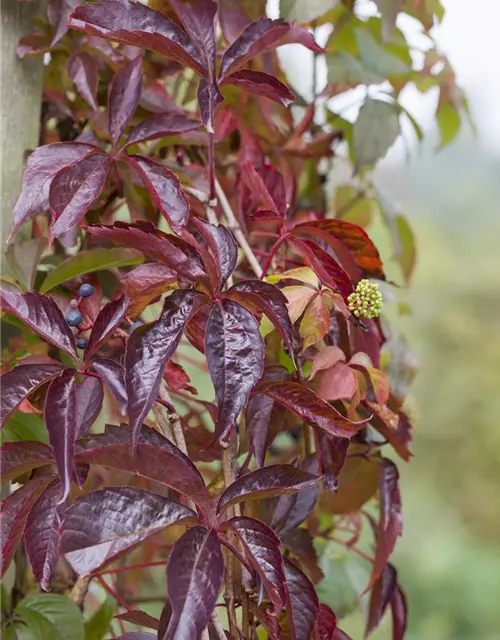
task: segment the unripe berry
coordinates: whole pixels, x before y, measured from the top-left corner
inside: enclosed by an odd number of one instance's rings
[[[85,283],[80,286],[79,293],[81,297],[88,297],[92,296],[94,292],[94,288],[91,284]]]
[[[87,344],[87,340],[85,338],[81,338],[77,340],[77,346],[79,349],[83,349],[85,348]]]
[[[74,309],[78,308],[78,300],[74,299],[71,299],[69,305],[70,303],[70,307]]]
[[[75,327],[82,323],[83,319],[82,313],[80,311],[76,310],[71,310],[67,312],[66,317],[66,322],[67,322],[69,326]]]
[[[347,297],[350,311],[357,317],[363,316],[372,319],[378,317],[381,311],[383,304],[382,296],[379,291],[379,287],[377,283],[372,283],[368,280],[364,279],[359,282],[355,291]]]
[[[136,328],[143,325],[144,323],[141,321],[136,321],[130,326],[129,330],[129,334],[133,332]]]

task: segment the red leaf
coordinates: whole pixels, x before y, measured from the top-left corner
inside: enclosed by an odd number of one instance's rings
[[[373,570],[367,590],[371,588],[382,574],[393,551],[398,537],[402,534],[403,521],[401,511],[401,497],[399,489],[399,473],[394,463],[388,459],[382,458],[380,468],[379,484],[380,502],[380,516],[377,534],[377,548],[375,556]]]
[[[33,506],[40,495],[47,485],[55,476],[45,476],[43,477],[36,477],[30,480],[2,501],[1,508],[1,524],[0,537],[1,551],[0,578],[5,574],[16,551],[22,536],[28,516]]]
[[[155,263],[149,263],[140,265],[120,278],[120,290],[128,299],[128,305],[127,314],[133,317],[138,315],[147,307],[150,302],[169,289],[176,283],[178,277],[176,272],[163,265]]]
[[[192,345],[194,347],[201,353],[205,354],[205,338],[206,328],[212,305],[206,304],[203,305],[195,312],[186,325],[185,332],[186,337]]]
[[[192,312],[195,301],[201,294],[192,290],[180,290],[171,294],[165,301],[161,315],[157,321],[136,328],[128,339],[125,357],[125,377],[128,402],[128,414],[131,431],[131,445],[135,449],[141,426],[143,422],[156,400],[166,364],[173,355],[181,338],[186,323]]]
[[[53,381],[48,390],[45,403],[45,420],[50,443],[56,463],[62,487],[59,504],[63,503],[69,495],[73,474],[74,447],[75,443],[77,426],[77,405],[75,383],[76,370],[67,369],[61,376]]]
[[[246,90],[250,93],[260,95],[271,99],[287,107],[295,101],[295,97],[288,87],[274,76],[260,71],[245,69],[228,76],[222,81],[221,86],[230,85]]]
[[[239,478],[224,491],[219,500],[217,508],[218,512],[225,510],[233,504],[237,502],[295,493],[313,486],[319,481],[320,477],[288,464],[270,466],[259,469]]]
[[[292,244],[300,249],[299,250],[305,254],[311,267],[323,283],[334,291],[340,293],[345,300],[354,291],[353,286],[348,274],[331,255],[321,248],[317,243],[310,240],[294,239]]]
[[[317,628],[318,640],[335,640],[335,638],[337,627],[337,619],[330,607],[324,604],[320,604],[317,622]]]
[[[36,580],[45,591],[49,591],[49,584],[52,573],[59,556],[59,546],[63,520],[67,508],[65,504],[58,504],[62,489],[59,481],[55,481],[47,488],[34,505],[27,519],[24,534],[25,546],[28,558]]]
[[[156,204],[167,221],[176,229],[178,229],[186,224],[189,216],[189,206],[188,201],[180,186],[179,180],[175,174],[161,164],[143,156],[134,155],[130,156],[124,156],[123,159],[133,168],[144,184]]]
[[[108,129],[114,148],[122,135],[127,123],[133,115],[138,104],[142,89],[143,78],[142,71],[142,54],[134,59],[119,67],[110,85],[108,101]]]
[[[177,364],[172,361],[169,361],[166,366],[164,374],[164,378],[166,381],[169,388],[175,391],[187,390],[196,395],[196,390],[190,384],[190,378],[181,365]]]
[[[281,382],[277,381],[262,384],[255,388],[255,392],[264,394],[272,398],[297,415],[304,421],[312,426],[321,428],[331,435],[348,438],[352,436],[361,427],[368,421],[353,422],[344,417],[333,407],[322,399],[310,389],[298,383],[285,381]]]
[[[88,363],[91,357],[122,322],[127,310],[128,301],[124,295],[116,300],[110,302],[105,305],[100,312],[95,321],[85,350],[85,359]]]
[[[20,442],[5,442],[0,449],[0,464],[2,483],[7,482],[34,468],[53,462],[53,457],[52,452],[49,446],[43,443],[36,441],[22,441]]]
[[[58,237],[79,224],[96,199],[100,196],[105,185],[110,166],[110,157],[101,153],[94,153],[79,160],[72,165],[63,168],[57,172],[50,185],[49,192],[49,203],[53,218],[51,230],[51,239]]]
[[[326,346],[315,356],[312,362],[311,374],[308,380],[312,380],[318,371],[327,370],[335,366],[337,363],[345,361],[345,354],[338,346]]]
[[[294,234],[303,233],[309,233],[313,235],[320,235],[323,239],[327,240],[329,235],[341,243],[350,250],[353,255],[356,262],[365,274],[380,279],[385,279],[383,267],[378,250],[363,228],[353,223],[344,220],[336,219],[325,219],[312,222],[308,222],[297,225],[294,229]]]
[[[172,550],[167,568],[167,593],[172,610],[172,614],[166,632],[162,639],[191,640],[199,638],[206,627],[216,604],[224,573],[224,564],[221,546],[215,531],[210,531],[202,527],[198,526],[188,530],[175,544]]]
[[[15,316],[41,337],[62,350],[66,352],[76,359],[77,357],[75,338],[54,300],[47,296],[34,292],[20,294],[0,289],[0,298],[3,312],[9,313]]]
[[[205,335],[205,350],[209,372],[213,383],[218,406],[218,412],[214,436],[223,441],[227,439],[241,410],[245,407],[252,389],[262,375],[264,363],[264,346],[257,322],[252,314],[239,304],[227,298],[214,305],[207,323]]]
[[[84,99],[95,111],[99,108],[96,99],[98,85],[98,65],[95,59],[90,54],[80,51],[72,53],[67,61],[67,69],[68,75],[75,84],[80,94]]]
[[[127,486],[109,487],[92,492],[75,500],[68,509],[64,523],[61,541],[61,550],[76,573],[81,576],[89,575],[168,526],[188,518],[195,517],[195,513],[187,507],[145,490]]]
[[[68,30],[68,20],[72,11],[73,11],[78,4],[79,0],[49,0],[47,8],[47,16],[53,28],[53,36],[51,46],[54,46]]]
[[[324,485],[326,490],[336,492],[338,488],[338,479],[345,463],[350,442],[348,438],[342,438],[319,431],[315,432],[316,446],[316,453],[320,472],[323,476]]]
[[[77,420],[76,439],[81,438],[86,435],[95,421],[98,417],[102,408],[104,396],[103,384],[100,379],[92,377],[85,377],[84,381],[76,387],[77,409]]]
[[[271,526],[278,531],[280,536],[282,537],[297,528],[311,513],[316,503],[318,495],[318,483],[295,494],[287,494],[280,497],[275,508],[272,519]],[[313,455],[302,463],[302,468],[311,473],[317,473],[318,469],[318,463]]]
[[[216,83],[210,83],[203,78],[200,81],[197,95],[199,106],[201,122],[209,133],[214,133],[214,125],[215,117],[218,107],[223,101],[224,99]]]
[[[301,44],[310,50],[316,53],[324,53],[325,51],[316,41],[313,34],[306,27],[302,27],[296,23],[291,23],[289,32],[282,38],[280,40],[278,44],[280,46],[286,44],[296,43]]]
[[[132,609],[120,614],[114,616],[114,619],[124,621],[142,627],[158,630],[160,621],[152,616],[144,612],[139,610],[134,610]],[[151,636],[155,640],[156,640],[156,636]]]
[[[260,468],[264,466],[265,456],[267,449],[276,435],[283,421],[279,419],[283,416],[283,411],[279,405],[276,405],[273,399],[261,394],[255,394],[250,397],[247,404],[245,416],[245,420],[257,466]],[[284,380],[287,376],[287,371],[282,367],[277,366],[266,369],[263,377],[263,381],[274,380]]]
[[[407,629],[407,606],[405,594],[399,585],[397,583],[391,602],[391,607],[393,622],[393,640],[403,640]]]
[[[129,2],[129,0],[102,0],[95,3],[88,3],[76,8],[70,17],[69,26],[74,29],[126,44],[154,51],[171,58],[193,69],[200,74],[204,72],[204,61],[197,48],[183,29],[161,12],[151,9],[140,3]]]
[[[118,363],[108,359],[97,359],[92,362],[93,368],[103,381],[116,400],[121,414],[126,415],[127,399],[125,384],[125,376],[123,367]]]
[[[84,440],[77,443],[76,450],[76,458],[78,462],[98,464],[107,467],[132,472],[137,475],[154,480],[179,492],[191,499],[198,505],[206,507],[211,501],[202,476],[190,459],[159,433],[152,429],[144,427],[140,430],[135,458],[131,457],[129,448],[130,434],[128,425],[123,425],[119,427],[107,425],[105,433],[91,435]]]
[[[129,224],[117,221],[113,226],[93,225],[87,227],[87,231],[95,236],[125,245],[140,251],[150,256],[157,261],[176,271],[179,275],[193,281],[206,278],[206,274],[203,270],[200,258],[188,244],[175,236],[161,232],[153,225],[149,223],[143,223]]]
[[[247,215],[254,216],[258,208],[262,206],[284,218],[287,208],[286,192],[284,181],[282,176],[273,165],[267,164],[258,168],[254,168],[251,164],[246,164],[243,169],[242,178],[250,191],[252,201],[254,206],[247,211]]]
[[[227,292],[227,296],[237,300],[239,303],[249,307],[253,311],[259,311],[267,315],[269,319],[274,325],[280,334],[293,360],[294,360],[294,338],[296,334],[288,312],[287,305],[288,301],[286,297],[278,288],[271,284],[257,280],[246,280],[235,285]]]
[[[27,396],[43,384],[59,374],[65,369],[64,365],[56,364],[27,364],[23,365],[19,365],[3,374],[0,379],[1,389],[0,426],[3,426],[5,422],[10,415],[21,403]]]
[[[205,75],[210,80],[215,79],[215,68],[217,48],[216,37],[216,20],[218,5],[216,0],[190,0],[186,3],[181,0],[170,0],[170,3],[180,19],[186,31],[194,43],[205,63]]]
[[[179,134],[198,129],[201,123],[182,113],[169,112],[165,113],[155,114],[139,122],[130,132],[124,143],[123,148],[133,144]]]
[[[197,217],[193,217],[190,222],[205,241],[209,247],[217,269],[218,281],[218,286],[222,287],[232,273],[236,265],[238,256],[238,250],[236,242],[231,232],[224,225],[213,225]]]
[[[325,400],[352,399],[358,388],[358,379],[355,372],[348,366],[339,361],[336,365],[321,373],[317,392],[319,397]]]
[[[219,74],[221,78],[229,75],[244,67],[250,59],[269,50],[278,44],[279,40],[287,34],[290,29],[290,25],[286,22],[282,20],[272,20],[264,17],[260,17],[245,28],[243,32],[224,53],[221,63]]]
[[[265,523],[248,517],[241,516],[230,519],[229,524],[243,544],[245,554],[259,575],[274,606],[274,615],[278,615],[284,606],[286,598],[285,579],[282,556],[280,551],[281,541]]]
[[[284,564],[288,597],[288,604],[287,609],[291,630],[291,637],[295,640],[304,640],[311,637],[318,613],[319,607],[318,599],[314,587],[308,578],[289,560],[285,557]]]
[[[397,582],[397,572],[391,564],[387,564],[382,573],[373,585],[370,600],[369,611],[365,634],[366,637],[379,626],[386,609],[394,595]]]

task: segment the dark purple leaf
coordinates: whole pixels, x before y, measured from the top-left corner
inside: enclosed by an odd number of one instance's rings
[[[177,290],[166,298],[161,315],[157,321],[140,326],[133,331],[127,342],[125,358],[125,378],[128,402],[128,414],[131,431],[131,447],[135,448],[142,423],[155,402],[157,397],[166,364],[174,353],[182,336],[186,322],[191,314],[196,300],[201,294],[192,290]]]
[[[176,237],[159,231],[155,226],[149,223],[143,223],[129,224],[117,221],[113,226],[95,225],[87,227],[87,231],[97,237],[110,240],[138,250],[146,254],[175,271],[181,276],[194,281],[206,278],[200,258],[194,259],[194,250],[187,243]]]
[[[121,297],[106,304],[99,313],[94,323],[85,351],[85,359],[87,363],[91,357],[122,322],[127,310],[128,302],[126,296]]]
[[[46,340],[60,349],[70,354],[73,358],[77,357],[75,338],[53,298],[34,292],[20,294],[0,289],[0,299],[2,310],[15,316],[36,333]]]
[[[342,295],[345,301],[354,289],[352,283],[347,273],[332,256],[323,249],[315,242],[310,240],[294,239],[293,245],[299,248],[300,251],[304,253],[310,265],[323,284]]]
[[[265,523],[248,517],[241,516],[230,519],[229,523],[232,529],[241,541],[246,555],[259,575],[274,606],[274,615],[278,614],[284,606],[286,597],[285,584],[285,579],[282,556],[280,551],[281,541]]]
[[[53,239],[65,233],[80,223],[91,206],[100,195],[105,185],[110,166],[110,157],[101,153],[94,153],[78,161],[72,165],[59,170],[51,182],[49,190],[49,203],[53,218],[51,230],[51,238]]]
[[[157,639],[160,640],[164,639],[166,635],[166,631],[172,614],[172,610],[168,598],[166,600],[160,616],[158,632]]]
[[[43,477],[36,477],[30,480],[2,501],[1,508],[1,521],[0,536],[1,551],[0,578],[4,575],[7,570],[19,544],[24,530],[27,518],[34,504],[47,485],[55,476],[45,476]]]
[[[225,490],[219,500],[217,509],[219,512],[226,509],[234,503],[251,499],[257,499],[294,493],[315,486],[320,478],[306,471],[287,464],[281,465],[272,465],[252,472],[238,479]]]
[[[100,2],[84,4],[76,9],[71,16],[69,24],[71,28],[112,40],[153,51],[174,59],[202,74],[204,70],[204,60],[194,44],[184,30],[161,12],[151,9],[140,3],[130,2],[126,0],[101,0]]]
[[[278,46],[295,43],[301,44],[313,52],[320,54],[326,52],[315,40],[313,33],[305,27],[303,27],[296,23],[291,23],[289,32],[279,41]]]
[[[122,135],[127,123],[134,114],[141,95],[143,79],[142,70],[142,54],[120,67],[119,67],[110,85],[108,103],[108,129],[112,142],[115,147]]]
[[[131,130],[124,144],[124,148],[130,145],[146,141],[184,133],[190,131],[197,130],[200,126],[200,122],[182,113],[170,112],[153,115],[143,120]]]
[[[80,94],[84,99],[95,111],[99,108],[96,99],[98,85],[98,65],[96,60],[89,54],[85,52],[79,51],[70,55],[67,62],[67,71],[70,78],[75,84]]]
[[[214,121],[218,106],[223,102],[223,97],[216,83],[210,84],[203,77],[200,81],[198,91],[198,99],[200,114],[200,118],[203,125],[209,133],[214,133]]]
[[[359,428],[366,424],[366,420],[359,422],[352,422],[343,416],[332,406],[320,398],[315,392],[299,383],[287,381],[276,381],[261,384],[256,387],[255,393],[261,393],[273,399],[298,416],[305,422],[312,426],[320,428],[332,435],[347,438],[351,437]]]
[[[317,621],[317,630],[318,640],[335,640],[335,638],[337,627],[337,619],[330,607],[324,604],[320,604]]]
[[[125,384],[125,374],[122,365],[114,361],[107,359],[97,359],[92,362],[93,367],[111,393],[112,393],[116,400],[121,414],[125,416],[127,407],[127,398]]]
[[[403,640],[407,629],[407,606],[405,594],[399,585],[397,583],[391,602],[391,607],[393,623],[393,640]]]
[[[0,466],[2,483],[10,481],[28,471],[37,467],[54,462],[52,452],[49,446],[43,443],[36,441],[17,441],[15,442],[5,442],[0,448]]]
[[[130,432],[128,425],[116,426],[107,425],[105,433],[101,434],[93,434],[76,444],[76,459],[80,462],[86,462],[126,471],[130,471],[140,476],[156,481],[181,493],[202,507],[206,507],[210,502],[210,497],[201,474],[189,458],[156,430],[143,426],[138,437],[136,456],[132,457],[129,450]]]
[[[352,253],[357,264],[366,275],[381,279],[385,279],[383,267],[378,250],[363,228],[351,222],[339,219],[324,219],[318,221],[299,224],[294,229],[294,234],[306,233],[320,237],[331,244],[332,238],[343,245]]]
[[[287,34],[290,29],[290,25],[286,22],[282,20],[272,20],[264,17],[260,17],[246,27],[244,31],[224,53],[221,63],[219,77],[226,77],[231,74],[244,67],[249,60],[255,56],[261,54],[277,45],[279,41]]]
[[[242,176],[249,191],[251,198],[252,205],[248,210],[248,215],[254,217],[257,212],[262,215],[263,211],[257,211],[263,207],[269,210],[264,212],[265,214],[264,218],[278,221],[285,216],[287,209],[287,199],[285,185],[283,177],[279,171],[271,164],[264,164],[263,166],[256,168],[247,163],[244,168]]]
[[[101,567],[160,531],[170,525],[190,517],[196,517],[194,512],[187,507],[145,490],[127,486],[109,487],[95,491],[75,500],[68,509],[63,527],[61,551],[78,575],[89,575]]]
[[[241,304],[245,305],[245,301],[250,302],[250,309],[253,311],[257,310],[265,314],[274,325],[280,334],[294,361],[294,341],[295,331],[287,309],[288,301],[286,297],[278,288],[271,284],[257,280],[246,280],[231,287],[227,294],[229,296],[236,294],[236,298]]]
[[[35,578],[43,590],[48,591],[50,578],[59,556],[59,546],[62,529],[62,524],[67,508],[67,504],[58,504],[62,489],[59,481],[55,481],[47,488],[34,505],[27,519],[24,534],[26,552]]]
[[[316,484],[308,488],[302,490],[295,494],[290,494],[281,496],[276,505],[272,521],[271,526],[279,531],[279,535],[283,536],[294,530],[299,525],[308,517],[314,508],[318,495],[318,485]],[[317,474],[318,466],[315,458],[312,456],[302,463],[302,468],[311,473]]]
[[[340,437],[319,431],[315,433],[316,443],[316,453],[318,461],[320,473],[322,474],[325,490],[336,492],[338,488],[338,478],[343,468],[345,463],[350,442],[348,438]]]
[[[118,615],[114,616],[114,619],[125,621],[139,626],[148,628],[158,630],[159,620],[148,614],[142,611],[138,610],[129,610]]]
[[[189,217],[189,203],[183,191],[182,191],[178,177],[163,165],[148,158],[136,155],[124,157],[127,162],[134,170],[142,181],[160,210],[162,214],[175,229],[178,229],[186,224]]]
[[[56,463],[62,487],[59,504],[65,501],[69,495],[73,474],[74,449],[77,426],[77,409],[75,371],[68,369],[51,383],[46,396],[44,415],[50,443]]]
[[[167,593],[172,609],[172,613],[166,633],[162,639],[189,640],[200,637],[207,625],[214,609],[222,582],[224,570],[222,550],[216,532],[198,526],[188,530],[176,543],[172,550],[167,568]]]
[[[65,369],[64,365],[56,364],[27,364],[20,365],[2,375],[0,379],[1,389],[0,424],[2,427],[9,416],[27,396],[43,384],[59,374]]]
[[[399,474],[397,468],[393,462],[383,457],[380,467],[379,485],[380,501],[380,516],[377,537],[377,547],[372,574],[367,589],[371,588],[382,574],[387,564],[389,558],[395,546],[398,536],[402,535],[403,521],[401,511],[401,497],[399,487]]]
[[[291,636],[294,640],[305,640],[310,638],[317,618],[319,607],[318,598],[313,585],[307,577],[289,560],[285,557],[284,564],[288,597],[288,616],[292,633]]]
[[[387,564],[382,573],[372,586],[368,617],[365,634],[365,638],[378,627],[381,621],[387,607],[392,600],[397,583],[397,572],[391,564]]]
[[[59,170],[72,164],[90,153],[94,153],[99,149],[92,145],[74,142],[60,142],[39,147],[28,157],[26,169],[23,176],[23,183],[21,193],[13,208],[13,226],[8,241],[10,242],[21,225],[32,217],[49,209],[49,190],[52,180]]]
[[[245,416],[247,429],[249,433],[254,456],[258,467],[263,467],[267,449],[270,445],[283,421],[283,409],[278,405],[276,405],[273,399],[261,394],[250,395],[247,405]],[[263,377],[263,381],[279,380],[283,380],[288,376],[287,371],[282,367],[276,366],[271,368],[267,368]]]
[[[205,335],[205,350],[209,372],[214,386],[218,407],[218,412],[214,435],[218,439],[226,441],[240,412],[245,406],[252,388],[262,376],[264,363],[264,344],[260,334],[259,325],[252,314],[239,304],[227,298],[213,306],[207,325]]]
[[[251,93],[263,96],[273,100],[285,106],[288,106],[295,101],[295,96],[284,83],[274,76],[260,71],[244,69],[226,77],[221,84],[221,86],[230,85],[243,89]]]
[[[85,377],[84,381],[76,387],[77,405],[77,430],[76,439],[81,438],[86,435],[99,415],[102,408],[104,396],[103,384],[100,379],[92,377]]]
[[[238,256],[238,250],[236,242],[231,232],[225,226],[221,225],[215,226],[197,217],[193,217],[190,222],[206,242],[214,258],[216,267],[218,272],[218,284],[221,288],[232,273],[236,265]]]
[[[205,63],[205,76],[210,80],[215,79],[215,68],[217,48],[216,37],[216,18],[218,6],[216,0],[189,0],[186,2],[182,0],[170,0],[170,3],[180,19],[186,31],[194,43]]]
[[[53,28],[53,36],[51,46],[54,46],[68,30],[68,22],[70,14],[78,4],[79,0],[49,0],[47,7],[47,16]]]

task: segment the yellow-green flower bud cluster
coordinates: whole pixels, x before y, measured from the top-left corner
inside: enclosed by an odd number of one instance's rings
[[[357,317],[363,316],[371,319],[379,316],[383,305],[383,299],[379,289],[379,285],[366,279],[362,279],[358,284],[354,292],[348,296],[349,310]]]

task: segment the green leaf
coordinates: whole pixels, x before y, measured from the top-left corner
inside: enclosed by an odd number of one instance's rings
[[[392,104],[371,98],[367,98],[360,110],[353,129],[353,148],[357,170],[373,166],[376,162],[384,156],[398,137],[400,130],[398,109]]]
[[[100,608],[90,619],[85,625],[85,640],[102,640],[105,636],[109,628],[116,609],[116,604],[114,600],[108,596]]]
[[[9,441],[9,442],[26,441],[36,441],[48,443],[48,437],[45,425],[43,419],[39,416],[35,414],[29,414],[17,411],[9,418],[2,432],[2,442]]]
[[[384,40],[389,40],[395,27],[397,16],[403,5],[403,0],[375,0],[376,5],[382,16],[382,33]]]
[[[120,267],[140,264],[144,260],[144,256],[139,252],[133,249],[117,247],[118,248],[99,248],[81,252],[67,259],[50,272],[40,288],[40,292],[44,293],[52,289],[58,285],[70,279],[89,273],[102,270],[106,270],[115,267]]]
[[[47,245],[47,238],[31,238],[10,244],[5,253],[5,257],[12,273],[25,292],[32,289],[38,265],[41,257]]]
[[[390,76],[408,73],[411,69],[409,65],[400,58],[392,53],[380,43],[375,38],[369,30],[365,29],[356,29],[355,34],[361,59],[365,68],[385,79]]]
[[[17,606],[15,612],[24,622],[37,640],[84,640],[85,631],[82,615],[76,604],[67,597],[57,594],[44,594],[26,596]]]
[[[443,148],[454,141],[460,129],[461,119],[460,114],[453,104],[448,100],[439,104],[436,114],[436,118],[440,135],[440,148]]]
[[[344,51],[337,51],[326,54],[326,58],[328,73],[328,81],[333,85],[346,85],[353,87],[362,84],[381,84],[385,79],[385,77],[368,68],[358,59],[353,55]]]
[[[280,0],[280,17],[301,23],[307,23],[321,17],[336,6],[339,0]]]

